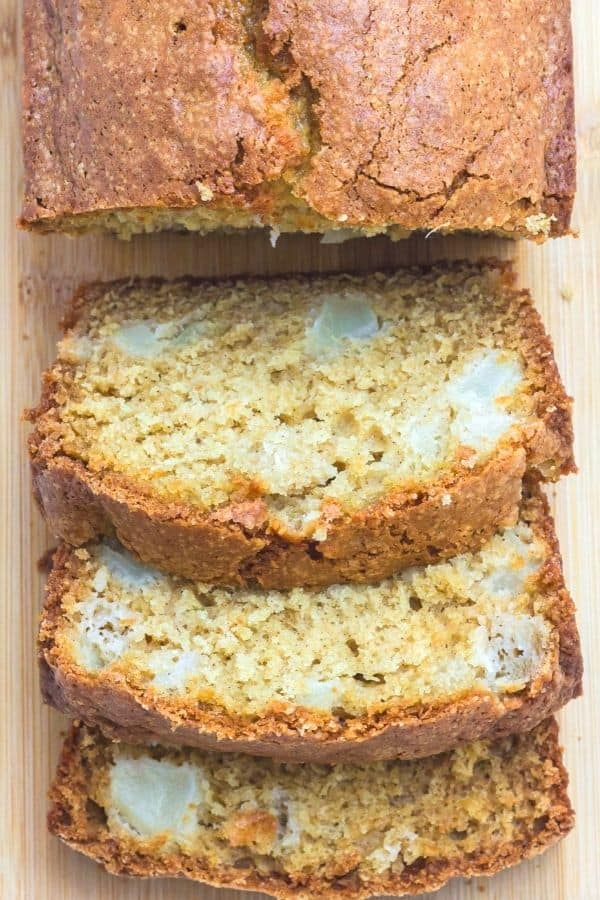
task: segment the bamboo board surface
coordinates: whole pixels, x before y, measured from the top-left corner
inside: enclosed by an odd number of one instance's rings
[[[342,246],[320,246],[318,238],[283,236],[274,250],[264,235],[209,237],[174,235],[151,236],[124,243],[108,237],[36,237],[16,232],[14,225],[20,203],[21,177],[18,131],[19,97],[19,9],[17,0],[0,0],[0,481],[0,785],[0,900],[232,900],[246,895],[172,881],[142,882],[113,878],[45,834],[46,791],[54,767],[64,720],[40,704],[34,658],[35,631],[43,581],[35,564],[52,540],[31,501],[25,449],[26,428],[20,420],[21,410],[37,400],[41,370],[53,359],[61,307],[80,281],[131,275],[221,275],[320,270],[356,270],[449,257],[501,256],[515,258],[521,284],[532,291],[555,342],[557,358],[569,391],[575,396],[576,453],[581,472],[551,491],[569,584],[576,601],[586,663],[585,696],[561,713],[562,739],[571,776],[571,795],[578,817],[574,833],[542,857],[494,878],[455,883],[437,894],[438,900],[600,900],[600,613],[596,593],[600,584],[600,482],[595,455],[600,439],[600,0],[573,0],[578,117],[579,187],[575,221],[581,236],[538,245],[475,238],[421,239],[394,244],[383,238],[351,242]]]

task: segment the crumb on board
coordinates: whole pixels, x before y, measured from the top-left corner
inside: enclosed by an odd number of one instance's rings
[[[560,293],[561,299],[567,302],[572,302],[574,294],[572,287],[568,285],[563,285],[560,289]]]

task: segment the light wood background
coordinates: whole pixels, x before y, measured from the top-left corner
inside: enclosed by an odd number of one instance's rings
[[[567,238],[544,245],[473,239],[422,239],[395,244],[381,238],[324,248],[313,238],[282,237],[274,251],[263,235],[207,238],[174,235],[140,238],[128,244],[108,238],[35,237],[15,231],[21,181],[18,135],[19,77],[19,9],[16,0],[0,0],[0,437],[0,785],[0,900],[232,900],[243,895],[172,881],[150,883],[116,879],[64,847],[45,833],[45,795],[55,762],[63,721],[39,703],[34,645],[42,582],[35,563],[51,541],[30,498],[21,410],[37,399],[41,370],[53,359],[59,314],[64,300],[80,281],[133,274],[200,275],[367,268],[445,257],[514,256],[522,284],[531,288],[553,336],[563,376],[576,401],[577,456],[581,472],[552,491],[568,579],[579,608],[578,618],[586,660],[585,698],[570,705],[560,718],[578,821],[575,832],[545,856],[492,879],[456,883],[438,894],[439,900],[600,900],[600,597],[600,479],[596,454],[600,445],[600,0],[573,0],[578,102],[579,188],[575,222],[581,233],[578,240]]]

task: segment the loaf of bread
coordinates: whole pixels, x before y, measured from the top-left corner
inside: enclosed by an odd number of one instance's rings
[[[361,899],[376,895],[405,895],[434,890],[454,876],[489,875],[546,849],[570,830],[573,820],[554,721],[547,721],[531,732],[491,742],[480,742],[424,760],[331,766],[282,764],[241,755],[222,756],[188,749],[147,748],[108,742],[98,731],[76,726],[65,743],[51,795],[49,829],[74,848],[103,864],[110,872],[138,876],[181,876],[217,885],[265,892],[275,897],[297,900]]]
[[[275,238],[280,231],[332,232],[333,239],[384,232],[399,237],[416,230],[474,230],[539,239],[568,232],[575,182],[572,58],[569,0],[512,0],[509,8],[498,0],[405,3],[391,0],[369,5],[358,0],[187,0],[84,2],[26,0],[24,24],[24,117],[25,199],[21,219],[28,228],[77,232],[104,227],[123,236],[166,228],[202,231],[268,226]]]
[[[573,469],[570,405],[556,369],[549,340],[526,292],[514,290],[507,268],[461,264],[450,267],[363,276],[217,282],[128,281],[90,286],[76,296],[56,363],[47,374],[30,444],[36,493],[55,533],[76,546],[100,535],[115,536],[144,562],[178,575],[214,583],[284,588],[381,579],[405,566],[434,562],[480,546],[500,526],[515,523],[525,473],[552,480]]]
[[[288,592],[217,588],[164,575],[135,563],[127,553],[105,543],[74,550],[63,546],[56,554],[39,631],[42,695],[65,713],[99,726],[110,736],[130,741],[155,741],[264,755],[295,761],[341,762],[431,755],[475,739],[528,730],[580,691],[582,666],[572,601],[565,590],[555,534],[544,500],[538,493],[524,502],[519,523],[496,534],[477,552],[424,568],[414,568],[378,584],[336,586],[315,590],[296,588]]]

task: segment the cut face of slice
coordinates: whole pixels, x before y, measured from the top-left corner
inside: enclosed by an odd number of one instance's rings
[[[520,442],[524,426],[535,418],[535,402],[522,353],[497,333],[503,315],[487,315],[474,341],[475,315],[465,308],[463,322],[454,314],[437,324],[429,303],[386,288],[373,292],[320,290],[309,296],[262,297],[239,315],[232,292],[194,306],[191,297],[181,296],[179,313],[166,321],[160,295],[142,318],[127,297],[119,322],[111,305],[92,310],[85,333],[72,332],[61,345],[61,358],[73,368],[74,381],[61,411],[62,447],[91,468],[151,479],[154,492],[168,500],[184,500],[205,509],[219,507],[247,484],[259,495],[294,509],[334,502],[344,509],[367,507],[392,486],[423,482],[454,468],[460,450],[472,469],[511,434]],[[297,530],[300,537],[313,533],[308,521]]]
[[[446,269],[372,276],[208,284],[186,282],[98,285],[80,299],[54,369],[49,373],[31,444],[37,493],[55,530],[70,543],[80,544],[95,534],[115,534],[146,562],[176,574],[222,584],[259,583],[267,588],[377,580],[407,565],[429,562],[479,547],[499,526],[514,522],[523,479],[529,471],[551,480],[573,468],[569,405],[552,360],[550,344],[527,297],[511,289],[509,276],[500,269],[459,265]]]
[[[70,845],[104,864],[112,872],[133,875],[178,875],[219,885],[264,891],[276,897],[327,898],[339,890],[354,900],[380,894],[400,895],[434,889],[455,875],[488,874],[543,850],[571,828],[573,816],[566,793],[567,778],[560,757],[555,724],[549,720],[532,731],[493,742],[480,741],[448,753],[412,762],[397,760],[366,765],[310,766],[282,764],[241,755],[222,755],[159,747],[144,748],[109,742],[93,729],[76,728],[66,742],[51,795],[50,828]],[[157,797],[157,805],[151,812],[147,797]]]
[[[245,740],[254,751],[282,753],[297,759],[334,758],[343,752],[379,755],[419,755],[427,751],[436,733],[442,745],[494,732],[508,715],[521,728],[578,692],[580,665],[572,603],[565,590],[551,521],[539,493],[524,501],[518,525],[499,531],[479,551],[426,567],[414,567],[375,585],[338,585],[320,589],[296,588],[286,591],[217,588],[168,576],[132,561],[124,549],[101,542],[73,552],[64,547],[55,560],[41,632],[42,655],[47,671],[50,700],[89,721],[104,719],[143,739],[146,728],[174,740],[202,745],[217,734],[234,745]],[[450,725],[466,713],[473,716],[454,731]],[[111,692],[127,705],[110,704]]]
[[[399,702],[409,707],[425,696],[431,702],[470,690],[490,690],[496,693],[521,691],[550,665],[555,649],[546,597],[540,597],[537,576],[549,550],[524,523],[491,539],[479,553],[421,569],[413,569],[375,586],[332,586],[321,591],[257,592],[208,588],[150,572],[132,581],[127,571],[128,554],[100,544],[89,549],[89,584],[73,586],[82,599],[66,601],[64,638],[78,667],[101,673],[126,670],[137,681],[193,703],[208,690],[217,695],[230,714],[265,715],[276,701],[330,712],[337,707],[355,716]]]

